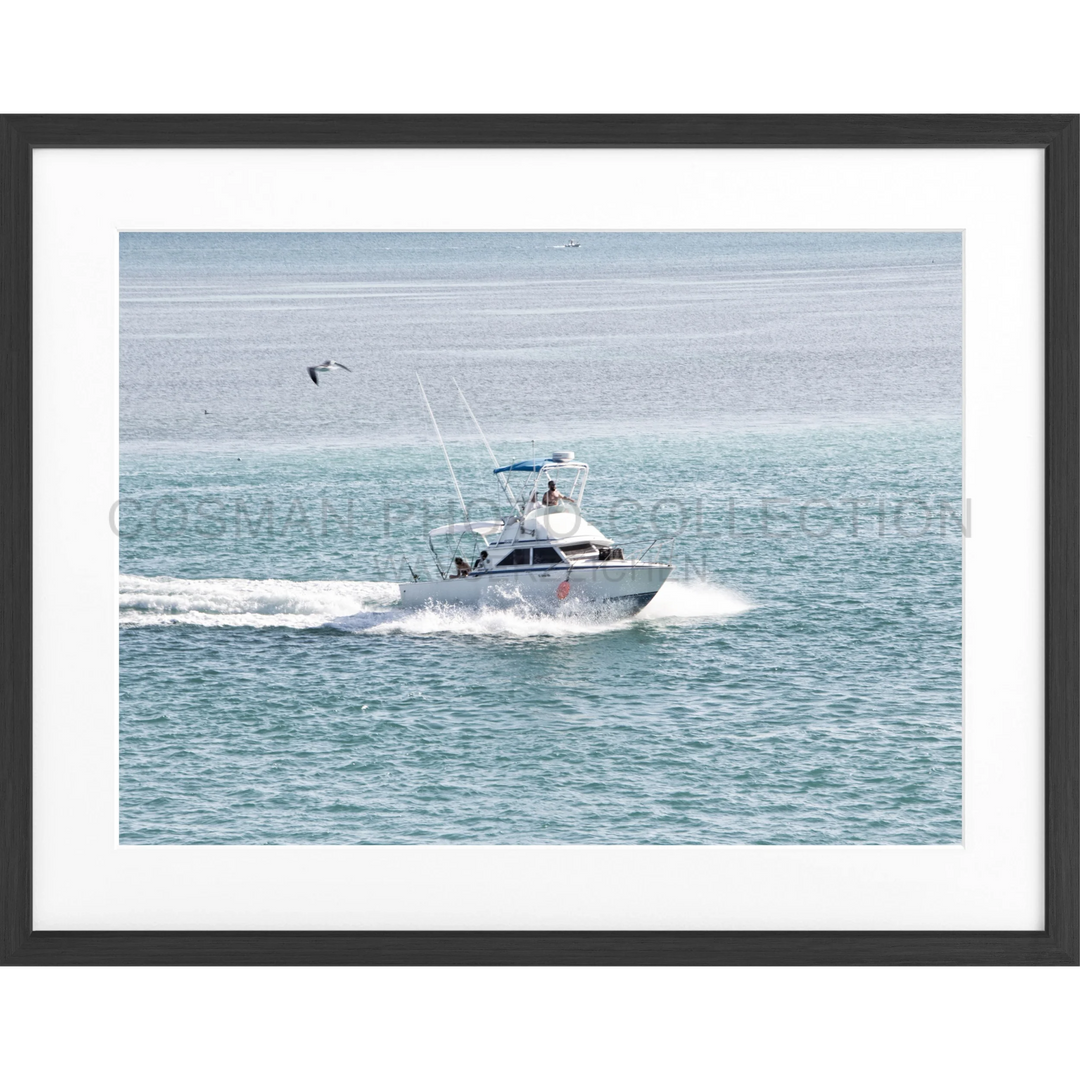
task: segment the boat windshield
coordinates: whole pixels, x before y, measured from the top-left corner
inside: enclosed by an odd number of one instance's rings
[[[576,543],[578,544],[562,545],[561,550],[564,556],[572,561],[596,558],[600,555],[597,547],[590,543]]]

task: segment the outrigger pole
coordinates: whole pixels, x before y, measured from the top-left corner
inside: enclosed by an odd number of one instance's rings
[[[452,375],[452,381],[484,444],[495,467],[496,472],[512,505],[515,509],[520,511],[521,507],[504,475],[498,472],[500,464],[489,443],[480,425],[455,378]]]
[[[419,374],[417,372],[417,379],[420,390],[434,427],[438,440],[443,451],[446,462],[466,521],[468,520],[468,510],[463,497],[439,428],[423,387]]]

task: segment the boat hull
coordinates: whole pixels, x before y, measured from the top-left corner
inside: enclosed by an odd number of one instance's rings
[[[442,580],[400,584],[402,606],[413,607],[436,604],[500,607],[526,606],[545,611],[573,613],[584,609],[609,608],[621,615],[629,616],[641,610],[652,599],[671,573],[671,565],[638,563],[614,566],[556,567],[549,571],[498,571]]]

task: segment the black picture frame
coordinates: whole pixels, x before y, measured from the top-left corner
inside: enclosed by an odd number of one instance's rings
[[[0,957],[8,965],[1074,965],[1080,962],[1080,781],[1078,741],[1080,591],[1077,576],[1080,493],[1080,116],[1066,115],[13,115],[0,118],[0,605]],[[65,932],[32,930],[32,314],[32,156],[37,148],[470,148],[546,147],[671,148],[1037,148],[1045,156],[1045,930],[1036,932]]]

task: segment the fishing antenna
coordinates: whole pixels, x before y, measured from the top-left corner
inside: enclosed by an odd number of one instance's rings
[[[468,519],[468,510],[465,503],[440,431],[418,373],[417,379],[421,394],[428,411],[440,445],[442,449],[458,498],[463,510],[466,520]]]
[[[511,488],[504,475],[499,472],[500,464],[489,443],[480,425],[455,378],[451,376],[456,389],[486,448],[495,467],[496,472],[511,503],[516,509],[520,510],[518,501],[514,495]]]
[[[455,378],[452,376],[452,381],[484,444],[495,467],[499,468],[499,462],[495,455],[462,391]]]

